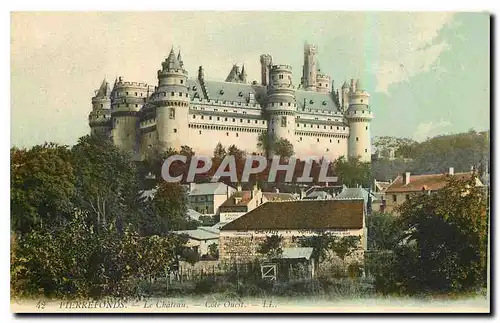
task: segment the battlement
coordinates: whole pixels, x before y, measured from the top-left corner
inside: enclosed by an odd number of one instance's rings
[[[146,89],[150,87],[151,86],[146,83],[142,82],[127,81],[123,81],[123,77],[119,77],[119,79],[117,83],[115,84],[115,88],[120,88],[133,87],[137,88],[137,87]]]
[[[271,68],[272,71],[283,70],[287,70],[291,71],[292,70],[292,66],[291,65],[283,64],[278,64],[276,65],[272,65]]]

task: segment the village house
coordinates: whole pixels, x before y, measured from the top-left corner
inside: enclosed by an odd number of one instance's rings
[[[298,243],[301,237],[313,236],[321,232],[328,232],[338,236],[360,236],[360,248],[354,253],[352,259],[362,260],[366,246],[365,204],[362,199],[344,200],[331,200],[303,200],[265,203],[220,228],[219,249],[219,260],[242,261],[252,260],[256,257],[260,256],[257,252],[259,245],[264,242],[267,236],[279,235],[283,237],[283,248],[289,248],[300,247]]]
[[[189,238],[186,244],[187,247],[191,248],[197,252],[201,256],[209,253],[209,245],[214,244],[219,245],[219,230],[213,227],[205,227],[203,226],[193,230],[185,230],[173,231],[173,233],[180,235],[185,235]]]
[[[232,221],[261,205],[269,201],[278,201],[293,200],[294,196],[288,193],[270,192],[262,192],[262,190],[255,185],[252,188],[252,190],[242,190],[241,184],[237,186],[237,191],[232,194],[219,208],[220,223],[224,224]]]
[[[204,215],[217,215],[219,207],[236,191],[236,189],[224,183],[218,182],[216,183],[190,183],[189,187],[188,198],[189,208],[190,208]]]
[[[473,172],[454,173],[454,168],[450,167],[447,173],[441,174],[413,175],[409,172],[399,176],[387,187],[381,203],[377,211],[391,213],[395,215],[398,215],[397,207],[401,205],[410,198],[424,192],[429,194],[442,188],[447,184],[447,175],[452,176],[460,180],[468,180],[473,176]],[[482,182],[476,177],[476,186],[483,186]]]

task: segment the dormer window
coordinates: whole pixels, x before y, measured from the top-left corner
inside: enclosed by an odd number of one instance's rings
[[[197,89],[196,85],[195,87],[194,85],[192,88],[193,91],[196,91]]]
[[[324,101],[323,100],[322,105],[326,106],[328,104],[326,103],[328,102]]]
[[[219,93],[222,95],[224,94],[224,90],[222,88]]]
[[[241,97],[243,97],[243,92],[240,91],[238,95]]]
[[[314,101],[312,99],[308,102],[311,104],[314,104]]]

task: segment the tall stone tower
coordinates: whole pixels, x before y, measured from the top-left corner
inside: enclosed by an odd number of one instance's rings
[[[272,62],[272,58],[271,55],[267,54],[263,54],[260,56],[261,70],[261,85],[266,86],[268,86],[270,81],[270,70]]]
[[[302,86],[304,90],[311,91],[317,91],[317,62],[316,60],[317,48],[315,45],[311,45],[306,43],[304,47],[304,62],[303,69]]]
[[[188,132],[189,98],[187,82],[188,74],[184,67],[180,52],[176,58],[173,47],[168,57],[162,64],[162,69],[158,71],[158,86],[152,98],[152,101],[156,109],[158,141],[161,149],[170,148],[180,150],[181,144],[187,142]]]
[[[293,145],[295,136],[295,120],[296,110],[295,89],[292,83],[292,67],[289,65],[272,65],[270,71],[270,83],[267,88],[268,98],[267,106],[266,110],[269,118],[268,123],[268,133],[278,139],[281,138],[289,140]]]
[[[102,135],[108,137],[111,131],[111,100],[110,95],[111,93],[109,83],[104,79],[99,89],[97,90],[95,95],[92,99],[92,110],[89,115],[89,125],[91,129],[91,135]]]
[[[120,76],[115,82],[111,95],[111,114],[113,127],[111,135],[114,143],[119,148],[132,152],[138,152],[138,126],[139,120],[138,113],[146,101],[149,86],[145,83],[124,81]]]
[[[342,111],[346,111],[348,109],[349,105],[349,95],[350,89],[348,83],[347,85],[347,81],[345,81],[342,86],[341,88],[341,92],[340,94],[341,98],[340,100]]]
[[[350,129],[348,148],[348,157],[354,157],[359,156],[361,161],[366,162],[371,162],[371,146],[370,123],[373,118],[373,115],[370,109],[369,100],[370,96],[364,89],[359,79],[355,85],[355,90],[349,93],[349,107],[345,115],[349,123]]]

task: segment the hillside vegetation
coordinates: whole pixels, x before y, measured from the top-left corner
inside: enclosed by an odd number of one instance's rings
[[[372,165],[375,178],[380,180],[389,179],[393,179],[398,173],[402,173],[408,171],[417,174],[422,174],[437,173],[447,171],[449,167],[453,167],[455,172],[464,172],[469,171],[473,165],[481,175],[485,173],[489,167],[489,152],[490,148],[489,131],[477,132],[471,130],[465,133],[437,136],[420,143],[413,140],[389,137],[380,137],[375,140],[374,144],[377,149],[395,149],[396,160],[380,159],[374,160]]]

